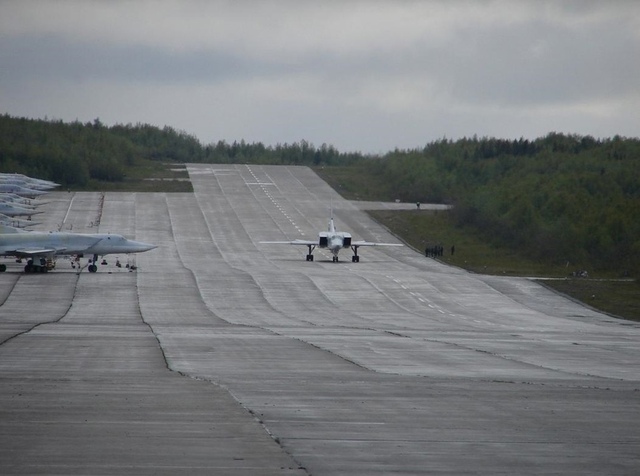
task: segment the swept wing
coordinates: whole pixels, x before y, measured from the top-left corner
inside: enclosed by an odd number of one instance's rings
[[[385,243],[361,241],[353,241],[350,233],[337,231],[334,222],[333,217],[331,212],[328,230],[319,232],[317,240],[306,240],[300,239],[285,241],[261,241],[262,244],[281,244],[300,245],[308,247],[308,253],[306,256],[306,261],[313,261],[313,252],[316,247],[329,249],[333,255],[333,261],[337,262],[339,253],[341,249],[349,248],[353,251],[352,262],[359,262],[358,248],[361,246],[403,246],[403,244],[397,243]]]

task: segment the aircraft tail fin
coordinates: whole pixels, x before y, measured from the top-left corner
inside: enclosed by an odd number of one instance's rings
[[[333,210],[331,207],[330,212],[330,220],[328,229],[329,233],[335,233],[336,231],[336,229],[334,223],[333,214]]]

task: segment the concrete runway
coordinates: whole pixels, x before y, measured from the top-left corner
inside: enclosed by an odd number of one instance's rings
[[[79,232],[115,232],[160,246],[135,258],[119,257],[124,267],[117,269],[113,255],[95,275],[72,268],[69,260],[59,259],[54,273],[24,275],[20,265],[4,259],[10,269],[0,277],[0,474],[207,474],[234,475],[519,474],[640,475],[640,325],[605,316],[561,297],[528,280],[475,275],[439,264],[408,248],[360,248],[361,263],[352,263],[346,249],[337,264],[322,250],[315,250],[315,262],[305,262],[306,247],[259,244],[265,240],[314,239],[327,225],[330,205],[339,229],[351,232],[355,239],[398,242],[352,203],[344,200],[305,167],[226,165],[189,165],[195,194],[52,193],[40,229],[70,229]],[[129,273],[126,263],[139,266]]]

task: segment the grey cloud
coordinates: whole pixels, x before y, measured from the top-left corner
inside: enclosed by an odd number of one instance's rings
[[[635,79],[640,71],[640,63],[631,59],[634,55],[640,58],[640,49],[627,32],[604,26],[596,31],[569,31],[542,24],[530,24],[525,27],[505,28],[493,31],[491,36],[477,36],[472,48],[456,47],[454,57],[443,65],[454,88],[454,93],[464,96],[467,101],[496,102],[522,104],[568,102],[592,98],[604,98],[638,92],[638,83]]]
[[[77,81],[99,79],[104,81],[118,80],[166,82],[187,81],[208,81],[254,74],[260,74],[266,71],[265,67],[255,62],[245,62],[243,58],[214,51],[192,51],[178,54],[167,50],[144,45],[134,45],[128,46],[73,42],[55,37],[37,37],[33,38],[14,38],[4,39],[0,45],[0,64],[5,72],[3,77],[18,80],[28,78],[38,78],[67,79]]]
[[[90,120],[97,117],[115,122],[145,122],[182,128],[206,141],[222,138],[282,142],[307,138],[315,143],[328,142],[347,149],[373,150],[420,145],[437,137],[482,134],[532,137],[553,130],[601,135],[638,133],[640,102],[640,42],[639,25],[640,5],[633,2],[393,2],[329,2],[317,7],[312,3],[272,1],[254,11],[250,4],[185,2],[163,3],[162,15],[150,12],[151,27],[142,24],[139,36],[136,27],[146,13],[139,3],[89,2],[84,15],[75,2],[64,2],[59,12],[54,22],[40,16],[26,27],[9,28],[6,18],[0,20],[0,102],[8,113]],[[24,7],[22,19],[30,19],[28,2],[10,5],[14,13]],[[99,14],[108,17],[108,24],[100,21]],[[61,21],[72,11],[74,18]]]

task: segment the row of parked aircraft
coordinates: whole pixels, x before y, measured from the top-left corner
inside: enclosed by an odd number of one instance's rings
[[[56,188],[59,184],[18,174],[0,173],[0,256],[11,256],[19,260],[26,259],[25,272],[47,272],[53,260],[61,256],[92,256],[92,262],[88,267],[89,272],[96,272],[98,257],[110,254],[124,254],[144,252],[154,249],[155,245],[127,239],[120,234],[88,234],[65,232],[47,232],[29,231],[25,229],[38,223],[31,220],[31,216],[41,213],[36,208],[43,203],[32,204],[31,199],[39,197]],[[0,263],[0,272],[5,272],[7,268],[4,263]],[[26,215],[27,219],[21,219],[21,217]]]

